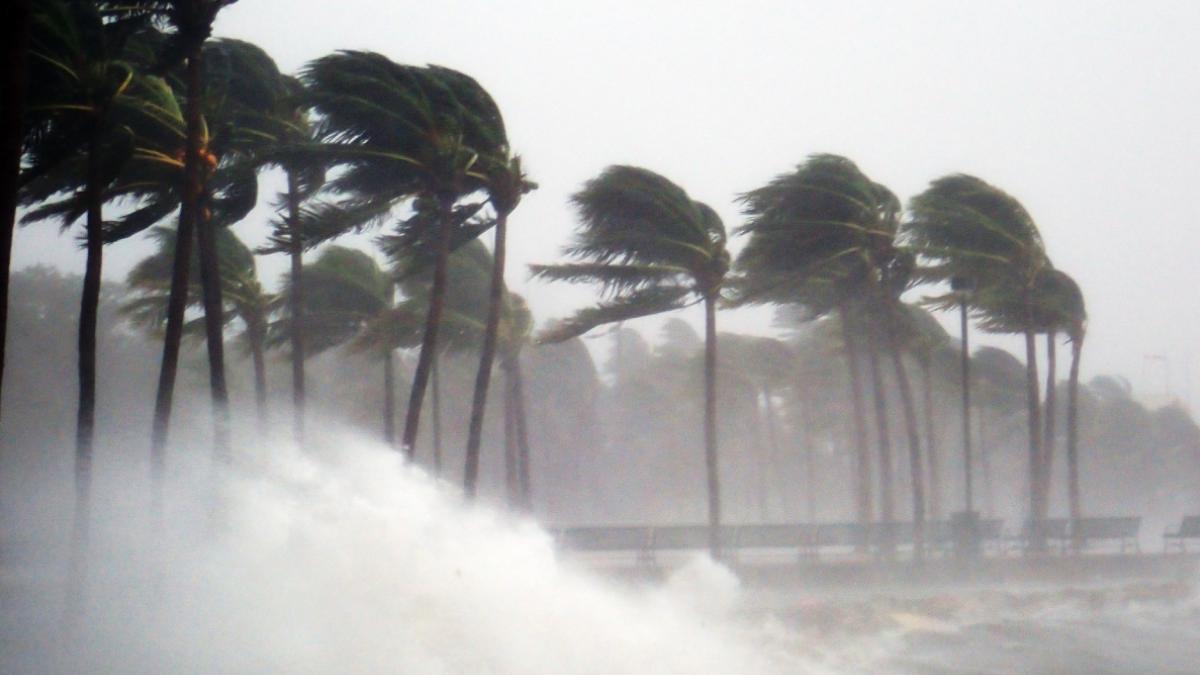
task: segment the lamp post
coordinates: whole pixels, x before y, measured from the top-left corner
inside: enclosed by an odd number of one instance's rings
[[[960,551],[965,557],[978,555],[979,543],[977,526],[978,516],[973,507],[973,470],[970,415],[970,361],[968,311],[968,301],[975,288],[974,278],[959,276],[953,276],[950,281],[952,291],[957,298],[960,310],[961,342],[961,392],[962,416],[964,472],[964,510],[959,516],[959,539]]]

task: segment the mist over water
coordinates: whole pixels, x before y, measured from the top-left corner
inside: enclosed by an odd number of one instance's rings
[[[203,460],[173,476],[164,531],[154,538],[143,502],[109,497],[144,480],[144,475],[105,475],[98,486],[86,604],[72,636],[60,633],[64,573],[52,566],[16,572],[6,566],[3,655],[0,667],[4,672],[177,672],[662,673],[798,672],[813,666],[787,651],[782,636],[738,612],[742,597],[736,577],[703,557],[685,566],[658,588],[617,587],[558,559],[549,536],[532,524],[491,508],[462,504],[454,489],[403,463],[394,451],[369,442],[340,437],[305,453],[286,443],[274,443],[253,453],[261,460],[215,476]]]

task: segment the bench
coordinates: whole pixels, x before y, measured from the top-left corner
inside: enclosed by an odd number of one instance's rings
[[[577,551],[592,552],[605,552],[632,551],[637,553],[638,561],[643,563],[650,562],[653,528],[644,526],[584,526],[558,529],[552,531],[556,543],[563,548]]]
[[[953,548],[956,543],[955,523],[951,521],[939,520],[926,522],[926,546],[933,552],[946,552]],[[977,521],[977,528],[976,535],[981,545],[986,546],[991,543],[1002,539],[1003,529],[1003,519],[985,519]]]
[[[1138,537],[1142,517],[1089,517],[1082,518],[1075,522],[1072,531],[1072,536],[1080,541],[1081,545],[1085,547],[1094,540],[1119,542],[1120,552],[1124,553],[1128,550],[1140,552]]]
[[[1066,543],[1069,539],[1069,520],[1065,518],[1051,518],[1038,521],[1031,519],[1024,521],[1021,531],[1017,534],[1005,537],[1005,540],[1013,544],[1018,551],[1028,551],[1032,547],[1036,532],[1040,529],[1041,536],[1046,544],[1056,544],[1061,552],[1065,550]]]
[[[1191,539],[1200,539],[1200,516],[1186,516],[1182,521],[1177,531],[1164,533],[1164,552],[1170,552],[1172,544],[1182,553],[1187,551],[1187,541]]]

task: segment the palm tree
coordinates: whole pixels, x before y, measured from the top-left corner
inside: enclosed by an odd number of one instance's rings
[[[32,4],[30,0],[9,0],[0,11],[0,25],[4,25],[3,38],[3,79],[0,83],[0,155],[0,391],[2,391],[7,327],[9,273],[18,194],[18,176],[21,164],[24,108],[28,78],[27,73],[27,55]]]
[[[865,176],[850,160],[834,155],[814,155],[790,173],[778,176],[770,183],[741,197],[750,220],[739,230],[750,237],[737,262],[745,277],[742,301],[801,303],[816,317],[837,308],[843,324],[853,383],[857,369],[853,353],[856,335],[873,332],[879,340],[867,340],[867,361],[874,388],[880,448],[882,515],[884,522],[892,521],[889,433],[884,389],[878,361],[879,341],[890,351],[904,414],[912,476],[915,551],[920,556],[923,550],[924,503],[919,441],[914,404],[899,344],[899,296],[908,286],[914,261],[896,243],[900,202],[889,190]]]
[[[1075,281],[1064,273],[1060,273],[1064,291],[1063,296],[1066,300],[1063,307],[1066,320],[1065,330],[1071,343],[1072,353],[1068,382],[1067,423],[1067,439],[1066,444],[1069,512],[1072,523],[1077,523],[1082,516],[1079,473],[1078,442],[1079,373],[1082,348],[1086,334],[1087,318],[1085,302],[1081,291]],[[1073,541],[1073,549],[1078,551],[1082,543],[1077,536]],[[1073,525],[1072,532],[1078,532],[1078,528]]]
[[[588,182],[572,198],[582,218],[574,242],[564,252],[577,262],[531,266],[535,278],[600,285],[606,299],[597,306],[584,309],[546,330],[538,338],[540,342],[560,342],[583,334],[598,326],[680,309],[701,302],[705,310],[705,404],[704,427],[710,549],[714,559],[720,556],[719,530],[721,521],[716,432],[716,368],[717,362],[716,307],[729,265],[725,229],[718,215],[708,206],[691,199],[683,189],[662,176],[640,167],[612,166]]]
[[[254,375],[256,409],[260,430],[265,429],[267,418],[267,401],[265,356],[269,318],[274,299],[264,291],[258,279],[254,255],[228,228],[217,231],[217,244],[224,299],[227,305],[223,314],[227,325],[234,320],[240,321],[242,330],[240,334],[251,357]],[[160,226],[153,229],[150,235],[156,240],[157,251],[134,266],[127,277],[127,284],[137,295],[122,309],[135,324],[160,333],[166,321],[177,233],[175,229]],[[200,303],[199,255],[193,254],[190,277],[192,305],[197,308]],[[197,336],[204,333],[202,321],[193,321],[185,325],[185,332]]]
[[[906,232],[915,248],[933,263],[926,273],[933,278],[971,277],[978,287],[970,302],[986,318],[1002,318],[996,324],[999,330],[1024,333],[1026,355],[1026,395],[1029,439],[1030,517],[1036,519],[1042,511],[1038,493],[1043,451],[1043,433],[1035,338],[1038,328],[1036,313],[1037,286],[1042,273],[1049,265],[1038,229],[1031,216],[1015,198],[977,178],[959,174],[935,180],[925,192],[912,199]],[[1041,533],[1034,529],[1033,546],[1041,548]]]
[[[364,251],[338,246],[329,246],[312,262],[304,265],[303,276],[305,283],[304,303],[305,355],[310,358],[333,347],[348,344],[355,350],[371,354],[383,361],[382,434],[385,442],[393,444],[395,435],[394,412],[395,374],[393,352],[402,337],[393,328],[398,318],[393,312],[394,280]],[[295,325],[289,320],[279,320],[272,326],[271,343],[280,344],[293,340],[290,332]],[[285,283],[284,296],[291,294],[291,278]]]
[[[286,252],[289,258],[291,291],[288,298],[290,345],[293,403],[293,432],[298,441],[304,437],[306,394],[305,378],[303,265],[304,239],[300,207],[323,186],[325,178],[323,162],[316,147],[316,129],[306,108],[306,93],[300,79],[284,76],[283,81],[289,94],[280,100],[274,119],[277,128],[272,137],[275,152],[267,151],[262,153],[267,160],[274,154],[276,162],[287,175],[286,191],[280,196],[279,218],[274,221],[270,245],[260,249],[261,253]]]
[[[474,387],[466,452],[468,469],[465,484],[466,494],[473,498],[475,491],[475,482],[489,382],[496,349],[497,335],[506,295],[504,276],[506,253],[506,234],[508,217],[518,204],[522,195],[534,187],[523,174],[519,157],[505,158],[488,174],[488,187],[489,199],[496,213],[494,241],[488,309],[479,366]]]
[[[387,220],[396,206],[418,197],[416,216],[401,222],[412,244],[412,254],[432,259],[433,279],[419,356],[407,409],[402,447],[409,457],[414,453],[423,399],[437,345],[447,278],[447,261],[451,250],[483,233],[492,223],[469,223],[467,219],[481,208],[479,203],[458,204],[461,199],[487,186],[488,177],[478,166],[483,159],[509,156],[503,121],[494,101],[475,80],[454,70],[433,66],[421,68],[397,64],[378,54],[363,52],[341,52],[312,61],[301,76],[322,119],[320,137],[324,142],[323,155],[343,169],[327,186],[340,200],[312,208],[314,220],[325,223],[326,230],[304,228],[312,243]]]

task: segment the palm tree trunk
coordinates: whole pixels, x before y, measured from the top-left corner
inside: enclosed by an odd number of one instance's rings
[[[508,505],[515,509],[519,500],[520,485],[519,480],[519,462],[516,437],[516,407],[515,378],[510,365],[506,359],[501,366],[504,372],[504,402],[503,406],[504,460],[505,485]]]
[[[300,198],[298,180],[294,172],[289,171],[287,176],[288,184],[287,203],[288,207],[289,251],[291,282],[291,294],[288,299],[290,312],[290,330],[291,362],[293,393],[293,427],[295,439],[303,441],[305,426],[306,390],[305,383],[304,313],[303,246],[299,207]]]
[[[9,280],[13,234],[15,225],[22,142],[22,131],[27,82],[27,53],[31,7],[31,0],[11,0],[4,4],[3,19],[4,82],[0,91],[0,138],[0,210],[0,393],[2,389],[5,355]]]
[[[1037,518],[1044,519],[1048,517],[1050,492],[1054,458],[1056,426],[1056,331],[1051,330],[1047,332],[1046,351],[1046,369],[1047,367],[1044,419],[1044,432],[1042,458],[1039,468],[1038,498],[1040,510]]]
[[[1080,362],[1084,336],[1081,330],[1072,337],[1072,356],[1069,374],[1067,412],[1067,438],[1066,445],[1068,480],[1068,491],[1070,515],[1072,523],[1072,532],[1079,530],[1075,525],[1081,517],[1081,503],[1078,452],[1078,395]],[[1082,541],[1074,536],[1072,543],[1073,550],[1078,551]]]
[[[505,265],[507,212],[498,211],[496,221],[492,271],[490,283],[488,308],[479,365],[475,380],[470,417],[464,476],[464,490],[468,498],[475,497],[479,466],[479,457],[488,390],[496,349],[497,336],[505,291],[504,275]]]
[[[942,485],[940,459],[937,449],[937,445],[933,388],[932,365],[930,356],[926,353],[921,360],[924,422],[927,447],[927,457],[929,484],[929,515],[932,520],[940,520],[943,516],[941,500],[943,487]]]
[[[267,385],[265,359],[265,336],[262,323],[255,319],[253,327],[247,327],[254,372],[254,380],[257,424],[260,436],[265,435],[268,426],[267,391]]]
[[[974,511],[973,476],[973,457],[971,444],[972,434],[970,419],[971,406],[969,330],[967,301],[964,295],[960,298],[961,370],[961,409],[963,436],[964,488],[964,511],[968,514]],[[982,419],[979,426],[982,430]]]
[[[719,560],[721,555],[720,526],[721,520],[719,478],[718,474],[716,377],[717,361],[716,298],[710,294],[704,299],[705,315],[705,402],[704,421],[705,455],[707,475],[709,535],[710,554],[714,560]]]
[[[872,496],[870,480],[871,473],[868,447],[866,414],[862,386],[858,340],[850,324],[849,309],[844,306],[839,310],[847,368],[853,418],[852,423],[856,471],[856,514],[858,523],[865,526],[871,522],[873,511]]]
[[[914,559],[921,560],[924,556],[925,528],[925,501],[923,471],[918,423],[912,389],[905,365],[893,318],[889,312],[887,319],[887,333],[893,366],[901,401],[901,407],[904,418],[910,468],[910,477],[912,497]]]
[[[520,360],[520,352],[512,354],[512,372],[514,376],[514,408],[515,438],[517,447],[519,496],[518,508],[528,512],[532,510],[531,469],[531,455],[528,430],[528,420],[526,412],[523,378],[523,371]]]
[[[406,414],[402,450],[410,461],[414,455],[423,401],[432,363],[437,347],[437,340],[443,311],[447,281],[447,269],[453,223],[453,207],[455,199],[452,195],[438,195],[439,220],[436,241],[436,254],[432,284],[420,351],[414,376]]]
[[[70,558],[69,605],[76,605],[81,601],[85,582],[85,562],[89,545],[90,500],[96,399],[96,362],[98,309],[100,296],[103,246],[103,197],[101,193],[100,161],[97,142],[93,138],[87,149],[87,175],[85,191],[86,209],[86,269],[83,284],[78,335],[78,361],[79,391],[76,436],[75,476],[75,505]],[[71,607],[69,612],[74,613],[76,607]]]
[[[202,211],[197,221],[197,243],[210,381],[210,389],[214,430],[214,458],[225,463],[232,461],[232,452],[230,434],[230,416],[224,356],[224,314],[219,255],[217,251],[215,227],[208,216]]]
[[[435,354],[431,368],[432,439],[434,475],[440,477],[443,457],[442,446],[442,408],[440,367],[441,355]]]
[[[886,391],[879,363],[877,347],[867,344],[868,367],[872,382],[880,471],[879,477],[880,507],[880,521],[884,523],[894,522],[894,506],[892,453],[889,426]]]
[[[384,350],[382,355],[383,365],[383,406],[382,410],[383,420],[383,434],[385,443],[390,446],[394,444],[395,438],[395,383],[394,360],[391,348]]]
[[[165,450],[169,428],[183,327],[191,274],[192,253],[200,198],[200,179],[201,105],[197,96],[187,96],[185,112],[187,129],[182,197],[175,246],[171,285],[169,293],[163,352],[156,395],[152,437],[152,457],[153,509],[156,517],[160,516],[165,464]],[[199,91],[202,74],[198,48],[187,58],[186,73],[189,92]]]
[[[1030,502],[1029,517],[1034,520],[1030,545],[1036,552],[1045,549],[1045,539],[1038,520],[1041,509],[1037,490],[1042,453],[1041,442],[1043,433],[1041,415],[1041,408],[1035,335],[1032,328],[1025,329],[1026,373],[1026,390],[1029,440],[1029,480]]]

